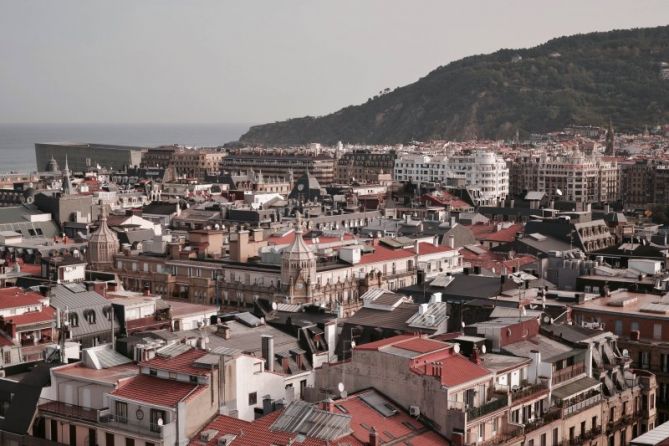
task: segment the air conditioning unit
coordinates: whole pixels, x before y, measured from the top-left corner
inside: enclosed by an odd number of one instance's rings
[[[419,406],[415,406],[413,405],[409,407],[409,412],[412,417],[416,417],[420,416],[420,410]]]
[[[208,429],[201,432],[199,437],[200,441],[207,442],[208,442],[215,438],[219,431],[214,429]]]

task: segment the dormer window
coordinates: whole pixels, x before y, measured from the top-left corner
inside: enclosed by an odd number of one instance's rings
[[[70,326],[73,327],[78,327],[79,325],[79,321],[78,314],[76,313],[70,313],[68,318]]]
[[[102,310],[104,317],[108,318],[106,319],[110,321],[111,321],[113,311],[111,306],[107,306],[102,309]]]
[[[88,309],[90,310],[85,310],[83,314],[85,316],[84,317],[89,324],[95,324],[96,322],[96,315],[94,310],[92,310]]]

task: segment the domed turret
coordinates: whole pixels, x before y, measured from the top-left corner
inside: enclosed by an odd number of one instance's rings
[[[91,236],[89,240],[87,249],[89,265],[90,269],[95,270],[111,270],[113,263],[113,255],[117,253],[119,249],[119,242],[117,236],[107,225],[107,219],[106,206],[103,205],[98,228]]]
[[[312,290],[316,280],[316,259],[314,254],[303,239],[303,228],[301,214],[297,212],[296,219],[295,238],[291,245],[286,248],[282,254],[282,265],[281,272],[282,282],[287,289],[287,293],[291,301],[300,302],[308,302],[312,294]]]

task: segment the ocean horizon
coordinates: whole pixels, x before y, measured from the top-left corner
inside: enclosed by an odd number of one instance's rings
[[[238,139],[252,124],[211,123],[203,124],[59,124],[55,123],[39,124],[28,123],[8,124],[0,123],[0,173],[7,173],[12,171],[29,172],[37,170],[34,144],[40,142],[68,142],[113,144],[137,146],[153,146],[171,144],[202,147],[207,146],[218,146]]]

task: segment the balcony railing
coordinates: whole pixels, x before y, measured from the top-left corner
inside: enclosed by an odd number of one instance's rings
[[[563,406],[563,417],[566,417],[590,407],[594,405],[599,403],[602,399],[601,393],[597,393],[587,398],[582,400],[571,404],[569,403]]]
[[[554,407],[549,409],[546,413],[530,422],[525,424],[524,431],[526,433],[533,431],[542,427],[543,426],[561,418],[562,416],[562,411],[558,408]]]
[[[548,392],[548,389],[546,385],[541,383],[535,384],[528,384],[515,390],[512,390],[510,394],[511,398],[511,402],[512,406],[515,402],[525,399],[534,395],[537,395]]]
[[[79,406],[56,401],[50,401],[39,406],[40,412],[58,416],[61,417],[72,420],[78,420],[92,422],[94,423],[98,421],[99,417],[99,410]]]
[[[585,372],[585,367],[583,363],[578,363],[560,370],[554,371],[552,378],[552,384],[555,385],[564,382],[577,376]]]
[[[478,407],[471,408],[467,409],[466,416],[467,414],[467,420],[470,421],[476,419],[500,409],[504,407],[508,406],[508,395],[503,395],[498,398],[484,404]]]
[[[107,425],[116,429],[131,433],[137,435],[163,439],[166,441],[176,435],[176,421],[161,425],[153,423],[141,424],[137,424],[129,422],[128,418],[124,416],[118,416],[111,413],[109,408],[99,412],[99,423]]]

